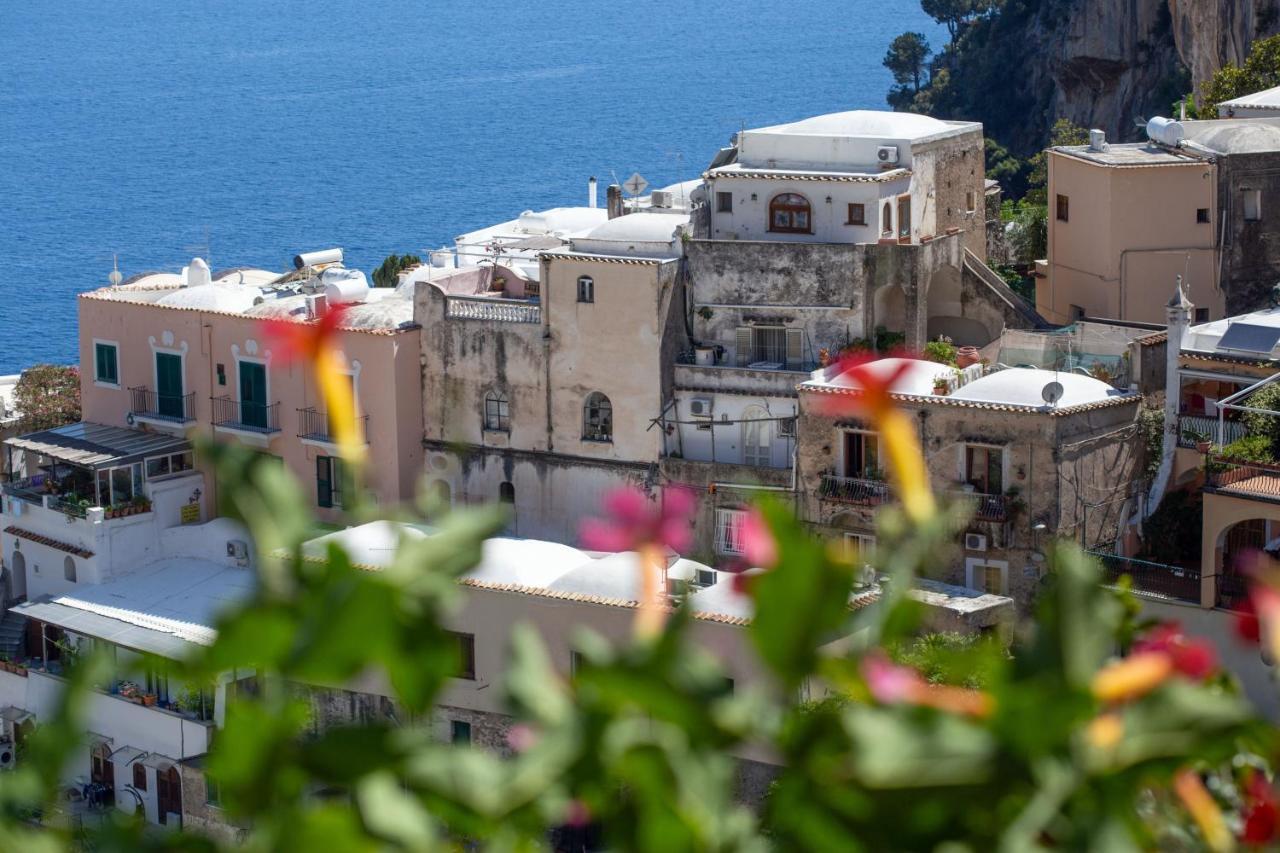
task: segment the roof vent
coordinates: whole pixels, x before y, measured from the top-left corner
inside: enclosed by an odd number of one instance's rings
[[[1105,131],[1098,129],[1091,129],[1089,132],[1089,150],[1093,152],[1103,152],[1107,151],[1109,147],[1106,141]]]
[[[187,287],[194,287],[211,283],[211,275],[209,265],[202,259],[197,257],[193,259],[186,269],[185,282]]]

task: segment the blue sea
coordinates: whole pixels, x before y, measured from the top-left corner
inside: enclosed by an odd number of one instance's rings
[[[0,295],[0,374],[44,361],[75,361],[76,294],[105,284],[115,255],[125,276],[153,269],[176,270],[194,255],[209,256],[214,269],[244,264],[284,269],[295,252],[341,245],[349,264],[371,271],[387,254],[434,248],[465,232],[513,217],[523,210],[585,202],[587,177],[596,175],[603,186],[638,171],[655,187],[696,176],[736,130],[846,109],[882,108],[891,80],[881,61],[892,37],[906,30],[921,31],[939,48],[944,36],[913,0],[725,0],[602,2],[484,0],[444,3],[379,0],[329,4],[310,0],[121,0],[8,2],[0,20]]]

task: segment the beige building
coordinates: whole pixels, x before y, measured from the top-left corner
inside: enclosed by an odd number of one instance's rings
[[[1029,603],[1045,570],[1044,551],[1053,538],[1067,538],[1089,549],[1111,550],[1136,506],[1141,451],[1133,427],[1141,397],[1080,374],[1025,368],[986,371],[978,364],[961,372],[932,362],[908,360],[907,369],[895,386],[895,398],[916,420],[934,491],[945,500],[963,503],[971,515],[941,580]],[[818,369],[800,388],[798,475],[802,516],[826,534],[858,549],[875,546],[875,517],[880,507],[895,500],[874,427],[838,412],[839,399],[860,393],[858,384],[846,375]],[[871,369],[887,371],[904,361],[884,358]],[[934,393],[939,380],[946,384],[946,393]]]

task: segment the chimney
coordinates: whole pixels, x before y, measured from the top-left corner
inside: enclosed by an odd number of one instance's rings
[[[622,188],[616,184],[612,184],[607,187],[606,194],[606,203],[608,214],[608,220],[622,216],[624,212]]]
[[[1089,131],[1089,150],[1095,152],[1103,152],[1109,149],[1106,140],[1105,131],[1098,129],[1093,129]]]
[[[1167,330],[1166,353],[1166,380],[1164,418],[1164,433],[1161,462],[1153,479],[1142,517],[1146,518],[1155,510],[1163,497],[1172,472],[1178,440],[1178,420],[1181,385],[1179,370],[1180,356],[1193,312],[1194,306],[1186,296],[1183,286],[1183,277],[1178,275],[1175,293],[1166,306]]]
[[[588,207],[594,209],[598,207],[597,194],[597,179],[593,176],[589,178],[588,185]]]

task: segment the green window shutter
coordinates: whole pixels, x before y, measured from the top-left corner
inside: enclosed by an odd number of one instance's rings
[[[790,369],[799,369],[804,361],[804,330],[799,328],[788,328],[785,333],[786,355],[786,366]]]
[[[99,343],[95,345],[95,363],[96,367],[95,378],[99,381],[114,384],[118,384],[117,348],[112,345]]]
[[[736,327],[735,338],[736,362],[737,366],[744,366],[751,361],[752,349],[752,328],[749,326]]]
[[[331,465],[332,478],[331,483],[331,506],[340,507],[344,506],[343,497],[346,485],[346,474],[342,459],[338,457],[329,457]]]
[[[317,502],[320,507],[328,508],[333,506],[333,481],[331,464],[331,457],[323,456],[318,456],[316,473],[317,479]]]

